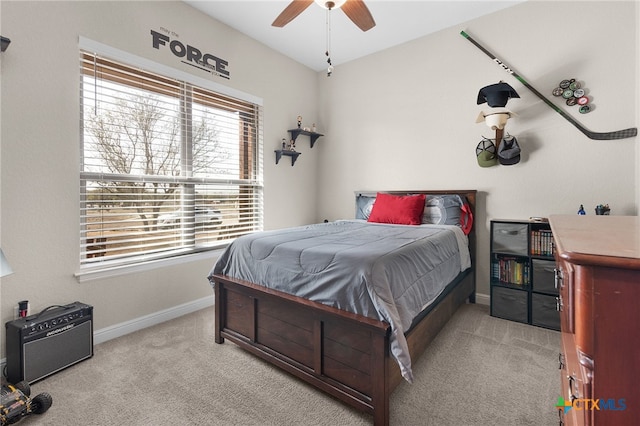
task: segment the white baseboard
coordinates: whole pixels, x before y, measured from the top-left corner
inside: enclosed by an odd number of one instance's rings
[[[214,305],[214,296],[210,296],[189,302],[128,321],[94,331],[94,344],[99,344],[118,337],[155,325]]]
[[[476,303],[488,306],[490,305],[490,297],[488,294],[476,293]]]
[[[128,321],[94,331],[94,344],[96,345],[143,329],[203,309],[213,306],[214,302],[213,296],[195,300]],[[489,306],[490,299],[489,295],[476,293],[476,303]],[[0,368],[3,368],[6,361],[6,357],[0,360]]]

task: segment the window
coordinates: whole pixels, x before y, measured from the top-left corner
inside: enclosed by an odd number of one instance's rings
[[[114,61],[92,53],[81,51],[81,116],[80,227],[81,267],[98,267],[136,263],[154,259],[183,255],[219,247],[239,236],[262,228],[262,157],[261,106],[176,79]]]

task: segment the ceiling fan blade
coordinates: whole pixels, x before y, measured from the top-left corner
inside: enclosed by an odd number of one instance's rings
[[[350,20],[363,31],[367,31],[375,26],[376,24],[369,10],[362,0],[347,0],[345,4],[341,8]]]
[[[279,27],[283,27],[295,18],[307,8],[315,1],[312,0],[293,0],[281,13],[274,21],[271,26]]]

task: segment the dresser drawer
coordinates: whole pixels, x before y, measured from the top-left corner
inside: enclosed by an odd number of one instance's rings
[[[581,365],[580,365],[573,335],[568,333],[561,333],[560,373],[561,373],[561,399],[558,400],[558,405],[564,401],[565,404],[570,404],[571,408],[566,410],[559,407],[557,408],[563,412],[558,414],[566,426],[571,425],[581,426],[589,423],[588,420],[587,410],[584,410],[584,401],[573,402],[577,400],[591,398],[587,395],[588,385]],[[574,407],[574,403],[579,405]]]
[[[572,265],[561,260],[559,260],[556,266],[555,277],[555,284],[559,291],[558,304],[560,315],[561,330],[564,332],[573,333],[574,331],[574,292],[573,288],[574,284],[574,269]]]

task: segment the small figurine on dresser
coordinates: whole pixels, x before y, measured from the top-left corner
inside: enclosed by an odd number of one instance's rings
[[[584,206],[581,204],[577,213],[579,215],[586,215],[586,213],[584,209]]]

